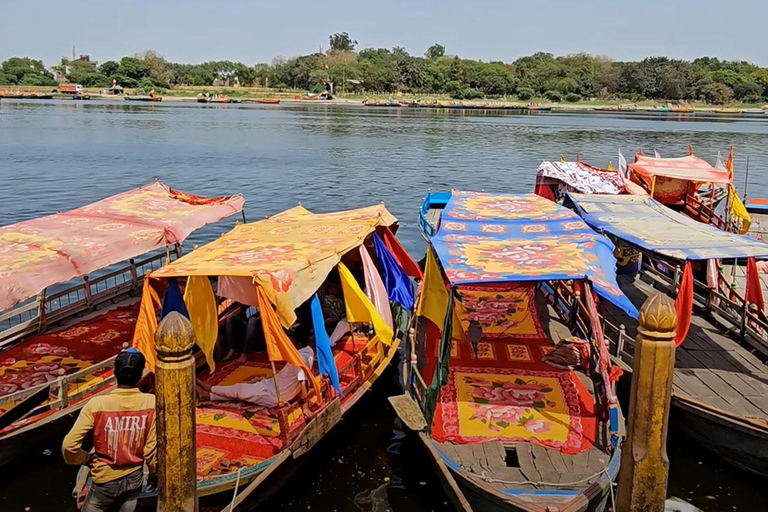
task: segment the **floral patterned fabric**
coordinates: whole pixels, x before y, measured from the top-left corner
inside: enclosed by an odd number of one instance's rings
[[[459,292],[461,307],[457,308],[459,320],[465,333],[469,330],[470,322],[477,322],[482,330],[483,337],[491,339],[497,338],[536,339],[546,338],[538,314],[532,306],[535,290],[533,283],[504,283],[491,285],[466,285],[459,287]]]
[[[616,261],[613,255],[613,245],[606,237],[596,234],[572,211],[534,194],[510,195],[454,191],[443,213],[439,231],[431,240],[447,277],[453,285],[496,282],[590,279],[597,292],[633,317],[637,317],[636,309],[620,290],[616,281]]]
[[[158,182],[117,195],[77,209],[11,225],[0,228],[0,310],[6,309],[37,294],[46,287],[81,276],[161,247],[183,241],[191,232],[209,223],[218,221],[241,211],[245,201],[241,196],[207,198],[176,191]]]
[[[617,172],[598,170],[580,162],[554,162],[546,161],[541,163],[537,171],[537,183],[561,183],[574,191],[583,193],[620,194],[625,190],[623,177]]]

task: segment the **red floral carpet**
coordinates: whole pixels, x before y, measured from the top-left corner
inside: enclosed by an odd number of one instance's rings
[[[120,351],[123,343],[131,343],[138,311],[138,304],[130,306],[116,308],[90,320],[54,332],[32,337],[0,354],[0,396],[6,396],[15,392],[56,380],[60,376],[74,373],[115,355]],[[75,393],[83,387],[97,382],[110,374],[111,370],[107,370],[70,383],[70,394]],[[25,419],[24,423],[28,423],[39,418],[39,416]]]

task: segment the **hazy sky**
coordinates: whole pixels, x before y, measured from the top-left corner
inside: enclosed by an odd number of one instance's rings
[[[345,31],[359,41],[358,48],[404,46],[411,54],[419,55],[434,42],[445,44],[448,53],[476,59],[510,61],[539,50],[559,54],[582,52],[607,55],[618,60],[638,59],[652,54],[689,59],[704,55],[751,61],[768,67],[768,1],[764,0],[464,0],[390,0],[373,2],[338,0],[326,2],[315,0],[135,0],[128,2],[68,0],[34,0],[30,2],[3,0],[0,18],[0,62],[11,56],[28,56],[41,59],[48,65],[55,64],[75,46],[78,53],[86,53],[101,62],[152,48],[171,61],[195,63],[210,60],[230,60],[248,63],[269,62],[276,56],[294,56],[328,48],[328,34]]]

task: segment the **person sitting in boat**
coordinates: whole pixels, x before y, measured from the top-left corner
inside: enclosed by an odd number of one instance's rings
[[[341,339],[346,333],[350,332],[350,326],[346,319],[346,308],[342,297],[342,292],[339,283],[333,279],[329,279],[324,286],[319,289],[317,293],[321,304],[326,330],[330,337],[332,346]]]
[[[248,360],[249,354],[263,352],[266,348],[265,338],[260,316],[255,308],[243,306],[240,314],[228,316],[225,322],[225,334],[223,342],[223,347],[226,354],[223,359],[227,360],[237,357],[239,362],[244,362]]]
[[[198,399],[202,401],[242,401],[268,408],[278,407],[278,389],[280,402],[287,402],[297,397],[303,398],[307,396],[306,376],[301,368],[287,363],[274,377],[268,377],[254,383],[244,383],[225,386],[214,386],[197,379],[197,391]],[[310,369],[314,363],[314,352],[305,339],[299,340],[293,339],[300,355]]]
[[[94,397],[84,406],[71,430],[64,439],[61,452],[67,464],[89,466],[92,483],[81,512],[105,512],[114,510],[133,512],[136,508],[143,482],[145,464],[149,467],[150,480],[154,479],[156,468],[156,436],[155,395],[140,392],[137,385],[142,376],[145,365],[144,356],[133,347],[119,353],[115,361],[114,372],[118,387],[109,393]],[[82,449],[83,439],[93,432],[93,454]]]

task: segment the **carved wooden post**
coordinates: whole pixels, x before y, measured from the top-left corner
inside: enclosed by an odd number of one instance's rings
[[[622,452],[616,512],[663,512],[665,508],[669,465],[666,448],[667,432],[674,372],[675,354],[674,334],[677,321],[673,301],[664,295],[658,293],[645,302],[639,313],[639,325],[635,348],[627,436]]]
[[[191,352],[195,341],[192,324],[185,317],[173,311],[161,321],[156,332],[155,343],[158,356],[156,367],[156,405],[158,440],[158,512],[196,512],[198,508],[196,489],[195,404],[194,388],[195,384],[195,362]]]

